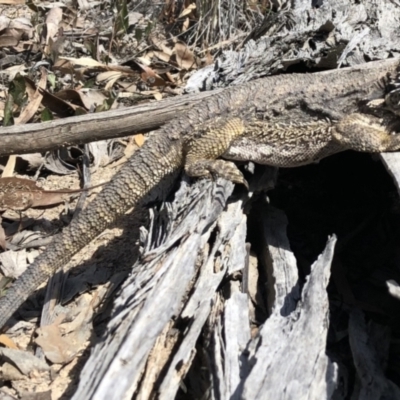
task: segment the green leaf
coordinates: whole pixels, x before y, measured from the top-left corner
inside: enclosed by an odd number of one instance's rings
[[[117,11],[117,15],[115,27],[117,33],[121,31],[125,33],[129,32],[128,31],[129,25],[129,21],[127,5],[127,1],[125,0],[120,0],[116,2]]]
[[[54,74],[50,73],[49,73],[47,77],[47,79],[50,85],[52,90],[54,90],[56,85],[56,76]]]
[[[13,94],[9,93],[6,100],[5,104],[4,113],[3,126],[10,126],[14,124],[13,113],[14,100],[12,95]]]
[[[95,112],[101,112],[110,110],[115,100],[115,98],[110,97],[110,98],[103,100],[103,102],[101,105],[97,106]]]
[[[139,42],[140,42],[143,36],[143,30],[141,29],[135,29],[135,39]]]
[[[14,100],[13,100],[15,104],[17,104],[20,108],[23,105],[27,98],[26,90],[26,86],[24,78],[18,73],[15,77],[10,83],[9,88],[9,94],[11,94]]]
[[[145,35],[147,38],[150,34],[153,28],[153,23],[151,22],[149,22],[145,29]]]
[[[87,115],[87,111],[80,107],[77,107],[75,110],[75,111],[74,115],[76,116],[83,115]]]
[[[85,39],[84,44],[85,48],[89,51],[89,53],[94,60],[97,60],[98,54],[98,48],[97,41],[94,41],[90,39],[86,40]]]
[[[96,78],[91,78],[87,79],[83,86],[85,88],[91,88],[95,87],[96,82]]]
[[[41,113],[41,121],[43,122],[50,121],[54,119],[52,112],[46,107]]]

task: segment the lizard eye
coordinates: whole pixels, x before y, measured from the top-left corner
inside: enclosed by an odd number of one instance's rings
[[[400,108],[400,89],[396,89],[387,94],[387,95],[385,99],[386,103],[389,107],[397,109]]]

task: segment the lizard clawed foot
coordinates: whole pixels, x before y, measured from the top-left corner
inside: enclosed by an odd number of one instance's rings
[[[205,177],[221,177],[236,184],[240,184],[244,185],[248,190],[249,188],[248,184],[242,173],[238,168],[233,162],[220,159],[216,160],[203,160],[195,162],[185,166],[185,171],[189,176],[194,177],[200,178]]]

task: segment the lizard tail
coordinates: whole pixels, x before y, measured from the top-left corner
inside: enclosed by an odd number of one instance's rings
[[[11,316],[28,297],[31,293],[60,267],[70,261],[71,257],[84,247],[122,215],[132,208],[144,202],[155,200],[165,195],[182,167],[182,147],[179,140],[170,138],[165,132],[152,140],[146,142],[122,168],[115,178],[110,182],[67,228],[50,243],[45,252],[38,256],[35,260],[7,291],[7,295],[0,298],[0,327],[3,327]]]

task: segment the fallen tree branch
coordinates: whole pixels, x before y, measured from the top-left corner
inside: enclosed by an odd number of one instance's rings
[[[24,154],[55,149],[62,146],[77,144],[82,144],[94,141],[126,136],[137,133],[143,133],[154,130],[174,118],[183,114],[189,109],[205,99],[222,90],[217,90],[212,92],[206,92],[171,98],[161,101],[128,108],[87,115],[72,117],[44,123],[5,127],[0,130],[0,157],[12,154]]]

